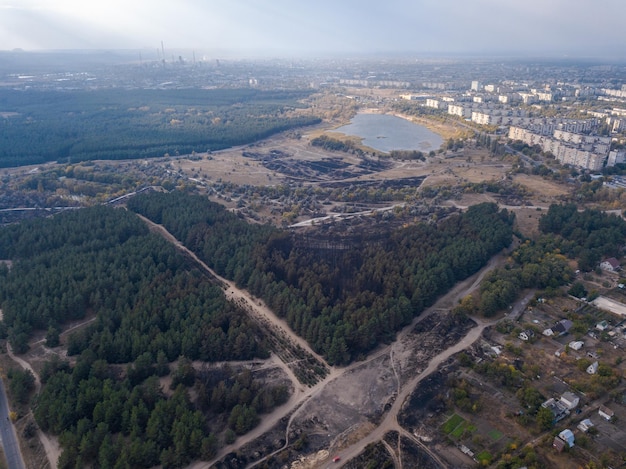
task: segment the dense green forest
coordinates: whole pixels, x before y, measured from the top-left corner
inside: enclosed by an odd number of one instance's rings
[[[248,89],[183,90],[134,90],[104,89],[89,91],[43,91],[2,89],[0,93],[0,109],[18,114],[0,121],[0,167],[37,164],[49,161],[78,161],[100,159],[127,159],[202,152],[253,142],[284,130],[319,122],[319,119],[293,111],[301,106],[297,101],[308,95],[303,91],[264,91]]]
[[[626,243],[626,222],[618,216],[591,209],[581,211],[573,204],[558,205],[554,203],[541,218],[539,223],[540,235],[534,240],[526,240],[511,255],[511,261],[504,268],[496,269],[488,274],[481,284],[479,296],[465,298],[458,307],[458,311],[468,314],[483,314],[490,317],[512,304],[524,288],[534,288],[543,290],[543,295],[552,295],[558,293],[558,288],[571,282],[574,275],[567,259],[577,259],[580,270],[587,271],[597,269],[601,259],[610,256],[620,256],[621,247]],[[584,287],[578,282],[569,292],[579,297],[584,296]]]
[[[465,213],[448,217],[436,225],[418,224],[392,230],[383,237],[385,241],[359,243],[348,249],[323,252],[302,246],[290,233],[248,223],[205,198],[180,193],[166,194],[139,195],[129,202],[128,207],[162,224],[220,274],[232,279],[266,301],[276,313],[287,320],[290,326],[333,364],[345,364],[370,350],[380,342],[392,340],[397,330],[408,322],[458,281],[478,271],[491,256],[511,243],[513,216],[506,211],[498,211],[496,204],[483,204],[472,207]]]
[[[547,215],[541,218],[539,227],[542,232],[554,234],[558,241],[562,252],[572,258],[577,258],[580,270],[589,271],[594,270],[605,257],[619,257],[626,240],[626,223],[620,216],[606,213],[596,210],[590,210],[578,211],[576,204],[567,204],[565,205],[552,205]]]
[[[166,467],[179,467],[196,458],[211,458],[221,442],[215,433],[228,428],[233,438],[258,424],[258,415],[285,401],[288,394],[284,387],[263,386],[248,374],[240,374],[228,369],[196,371],[190,360],[216,361],[249,359],[269,356],[265,335],[239,308],[225,300],[224,294],[162,238],[151,233],[135,215],[122,209],[98,207],[62,213],[52,218],[33,220],[0,229],[0,259],[12,259],[12,267],[0,264],[0,305],[4,314],[2,328],[17,353],[26,351],[32,330],[46,330],[46,346],[55,348],[62,340],[77,359],[74,367],[56,357],[42,372],[43,388],[35,403],[35,418],[44,430],[59,434],[64,450],[59,467],[149,467],[160,464]],[[60,333],[67,322],[93,319],[65,338]],[[168,375],[171,368],[172,394],[165,393],[157,377]],[[192,403],[186,388],[195,386],[204,397]]]

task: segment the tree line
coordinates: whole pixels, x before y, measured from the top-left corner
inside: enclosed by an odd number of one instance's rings
[[[216,150],[252,142],[282,131],[319,122],[319,118],[294,112],[300,105],[297,101],[308,94],[300,91],[267,92],[259,90],[135,90],[105,89],[89,91],[21,91],[6,89],[0,91],[0,101],[4,110],[16,112],[16,116],[0,120],[0,167],[16,166],[54,161],[71,162],[100,159],[135,159]]]

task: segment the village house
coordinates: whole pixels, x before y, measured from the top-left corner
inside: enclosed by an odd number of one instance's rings
[[[576,408],[578,405],[580,401],[580,399],[577,395],[569,391],[564,393],[563,394],[560,399],[561,403],[562,403],[566,406],[568,410],[572,410]]]
[[[615,272],[619,270],[620,270],[620,265],[619,261],[615,258],[612,257],[605,260],[600,263],[600,268],[603,270],[610,272]]]
[[[607,420],[611,420],[612,419],[614,415],[614,411],[603,405],[602,404],[599,408],[598,413],[600,416]]]
[[[553,422],[555,423],[567,417],[570,413],[568,406],[559,400],[558,401],[553,398],[549,399],[540,405],[545,408],[546,408],[552,412],[553,416]]]
[[[556,325],[551,328],[553,332],[553,334],[559,336],[567,334],[573,325],[573,322],[567,319],[562,319],[564,320],[559,321]]]
[[[574,446],[575,438],[573,433],[570,429],[566,429],[559,433],[558,437],[562,439],[570,448]]]
[[[570,448],[574,446],[575,438],[573,433],[570,429],[565,429],[556,436],[553,441],[553,448],[555,448],[557,452],[562,452],[566,447]]]

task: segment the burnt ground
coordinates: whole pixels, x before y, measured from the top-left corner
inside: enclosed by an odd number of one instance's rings
[[[429,361],[433,357],[443,350],[448,348],[460,340],[475,324],[471,319],[454,315],[447,312],[437,312],[430,315],[416,325],[412,332],[399,340],[394,346],[394,361],[403,382],[420,373]]]
[[[393,166],[392,162],[378,159],[360,158],[356,164],[348,163],[341,157],[325,157],[313,160],[305,159],[294,159],[292,154],[282,150],[272,149],[268,152],[252,151],[243,151],[241,156],[257,161],[268,170],[280,173],[288,178],[305,179],[310,182],[319,181],[331,181],[358,177],[389,169]]]
[[[470,319],[453,316],[446,311],[433,313],[426,317],[409,333],[393,345],[393,353],[374,353],[371,359],[363,363],[353,365],[343,374],[326,385],[321,391],[306,402],[295,414],[290,428],[301,430],[300,436],[305,435],[306,441],[299,454],[313,455],[322,450],[328,451],[329,457],[359,439],[358,435],[369,431],[380,422],[395,400],[398,389],[398,378],[405,382],[422,371],[433,357],[461,339],[474,324]],[[431,390],[435,388],[430,380],[431,385],[420,386],[419,389]],[[410,450],[407,454],[416,454],[410,457],[421,458],[416,451]],[[434,376],[442,376],[447,371],[440,371]],[[284,460],[294,461],[293,456]],[[443,386],[444,379],[440,378]],[[305,467],[318,467],[314,465]]]
[[[402,453],[402,461],[403,467],[426,469],[439,469],[440,466],[423,450],[416,445],[413,441],[405,437],[401,437],[401,443],[400,445]]]
[[[432,433],[431,429],[437,426],[446,410],[446,395],[448,391],[448,373],[452,370],[441,368],[420,382],[402,410],[398,415],[398,421],[402,427],[415,434],[420,435],[428,435]]]
[[[343,467],[347,469],[377,468],[384,469],[390,469],[395,467],[394,461],[387,448],[383,442],[379,442],[379,443],[368,446],[362,454],[346,463]],[[411,467],[422,467],[420,466],[408,466]]]

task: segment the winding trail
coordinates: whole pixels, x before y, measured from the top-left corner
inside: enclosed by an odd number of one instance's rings
[[[60,445],[58,439],[45,433],[38,427],[37,435],[43,446],[51,468],[56,468],[61,452]],[[11,345],[7,341],[7,353],[11,359],[20,365],[23,369],[28,370],[33,374],[35,381],[35,394],[39,394],[41,387],[41,381],[39,376],[28,362],[14,354]],[[32,410],[30,410],[28,414],[32,416]]]

